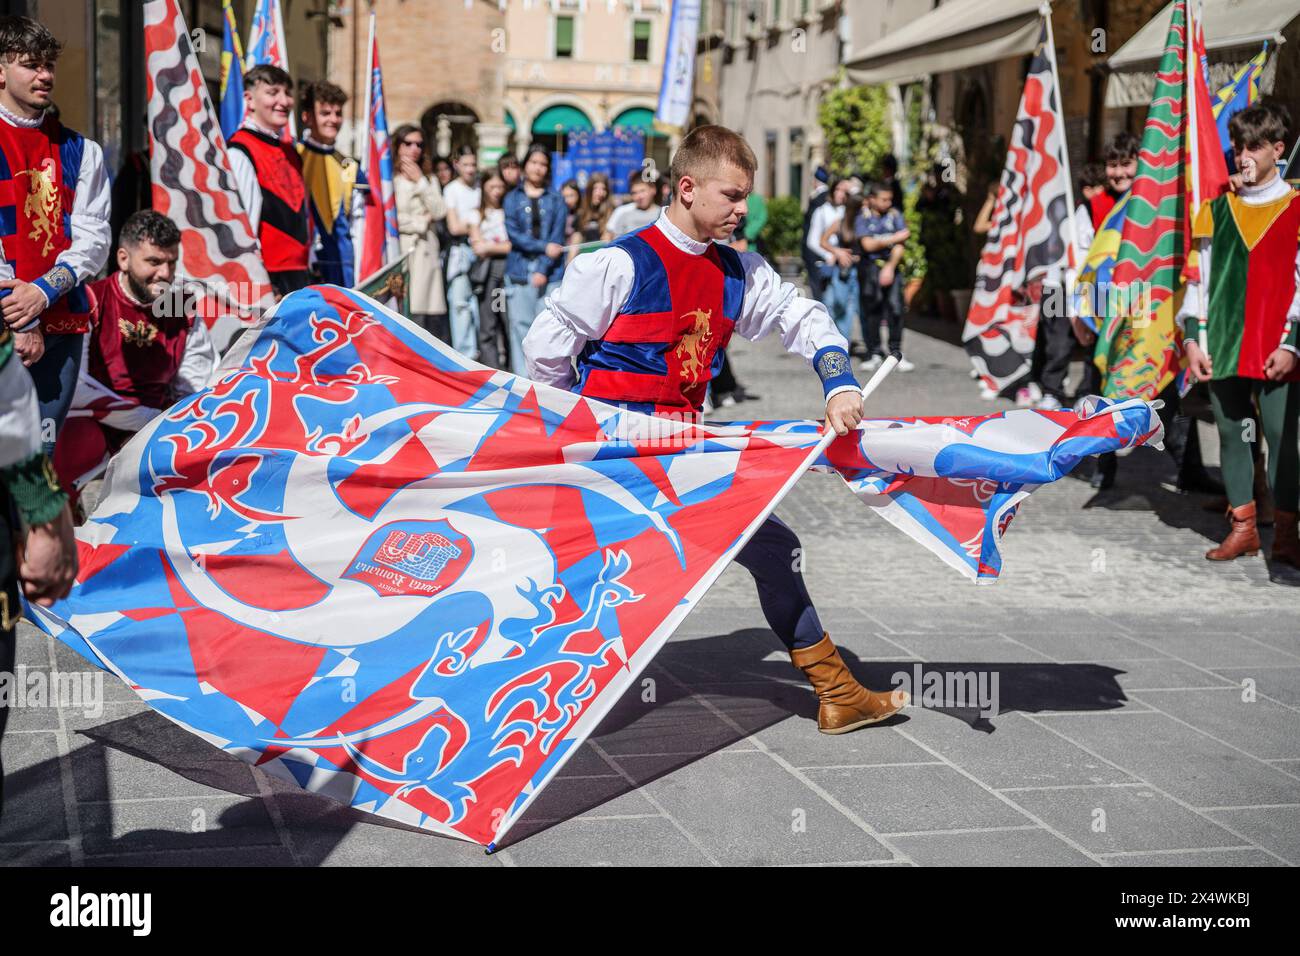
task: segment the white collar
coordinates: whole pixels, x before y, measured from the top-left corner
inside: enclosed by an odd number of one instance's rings
[[[336,145],[328,145],[315,140],[308,132],[304,131],[302,135],[303,142],[317,150],[325,153],[336,152]],[[276,135],[269,132],[268,135]]]
[[[244,121],[242,126],[253,131],[274,139],[278,140],[281,136],[280,132],[268,129],[262,127],[250,118]]]
[[[1272,202],[1286,195],[1291,189],[1290,185],[1275,171],[1273,178],[1267,183],[1260,185],[1243,185],[1237,193],[1242,201],[1252,205]]]
[[[45,117],[44,111],[37,118],[30,118],[18,115],[10,111],[6,108],[0,105],[0,118],[11,125],[23,128],[35,128],[41,125]]]
[[[707,251],[710,241],[702,242],[689,237],[671,222],[667,214],[668,207],[664,207],[654,225],[678,248],[693,255],[702,255]]]

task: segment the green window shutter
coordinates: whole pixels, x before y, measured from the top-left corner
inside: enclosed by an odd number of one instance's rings
[[[573,56],[574,40],[574,18],[570,16],[558,16],[556,20],[556,29],[555,48],[557,57],[569,57]]]
[[[634,20],[633,44],[632,57],[633,61],[644,62],[649,60],[649,53],[651,29],[651,23],[647,20]]]

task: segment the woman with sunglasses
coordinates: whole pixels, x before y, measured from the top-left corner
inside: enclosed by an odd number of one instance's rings
[[[550,156],[544,147],[535,146],[528,151],[520,185],[507,193],[504,202],[506,232],[511,245],[505,266],[507,309],[509,324],[511,368],[515,374],[525,375],[522,341],[542,307],[546,296],[562,277],[566,219],[569,211],[560,193],[548,187]]]
[[[446,207],[438,183],[423,171],[424,137],[419,127],[407,123],[395,131],[393,141],[396,145],[397,161],[394,179],[394,191],[401,251],[409,253],[409,298],[410,318],[443,341],[451,343],[436,223],[446,218]]]

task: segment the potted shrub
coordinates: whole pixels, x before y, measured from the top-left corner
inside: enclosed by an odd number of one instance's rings
[[[767,203],[768,218],[761,235],[767,251],[778,273],[786,280],[792,280],[798,277],[801,265],[799,247],[802,236],[802,211],[797,200],[789,195],[770,199]]]
[[[904,246],[904,255],[902,265],[902,274],[905,278],[903,293],[905,308],[912,309],[914,304],[919,309],[922,304],[917,298],[925,282],[928,271],[928,260],[921,236],[921,221],[917,205],[920,190],[913,189],[905,193],[904,204],[904,217],[906,226],[909,231],[909,237]]]

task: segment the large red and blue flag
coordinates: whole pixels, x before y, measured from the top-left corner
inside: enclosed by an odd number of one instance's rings
[[[367,104],[368,127],[365,172],[369,187],[365,208],[362,247],[359,253],[357,277],[361,281],[377,272],[400,254],[399,238],[393,177],[392,153],[385,106],[380,60],[376,32],[376,19],[373,11],[370,16],[370,41]]]
[[[716,425],[655,419],[474,364],[372,299],[328,285],[295,292],[282,300],[264,328],[238,342],[213,385],[147,423],[111,464],[100,505],[78,535],[81,572],[70,596],[50,609],[27,608],[38,624],[122,679],[155,710],[206,740],[308,790],[414,826],[488,845],[503,836],[633,682],[801,472],[817,459],[820,427],[815,421]],[[1022,410],[975,418],[883,420],[834,442],[817,465],[835,469],[868,504],[974,579],[997,576],[999,541],[1020,499],[1089,455],[1160,439],[1159,419],[1147,403],[1100,403],[1087,414]]]

